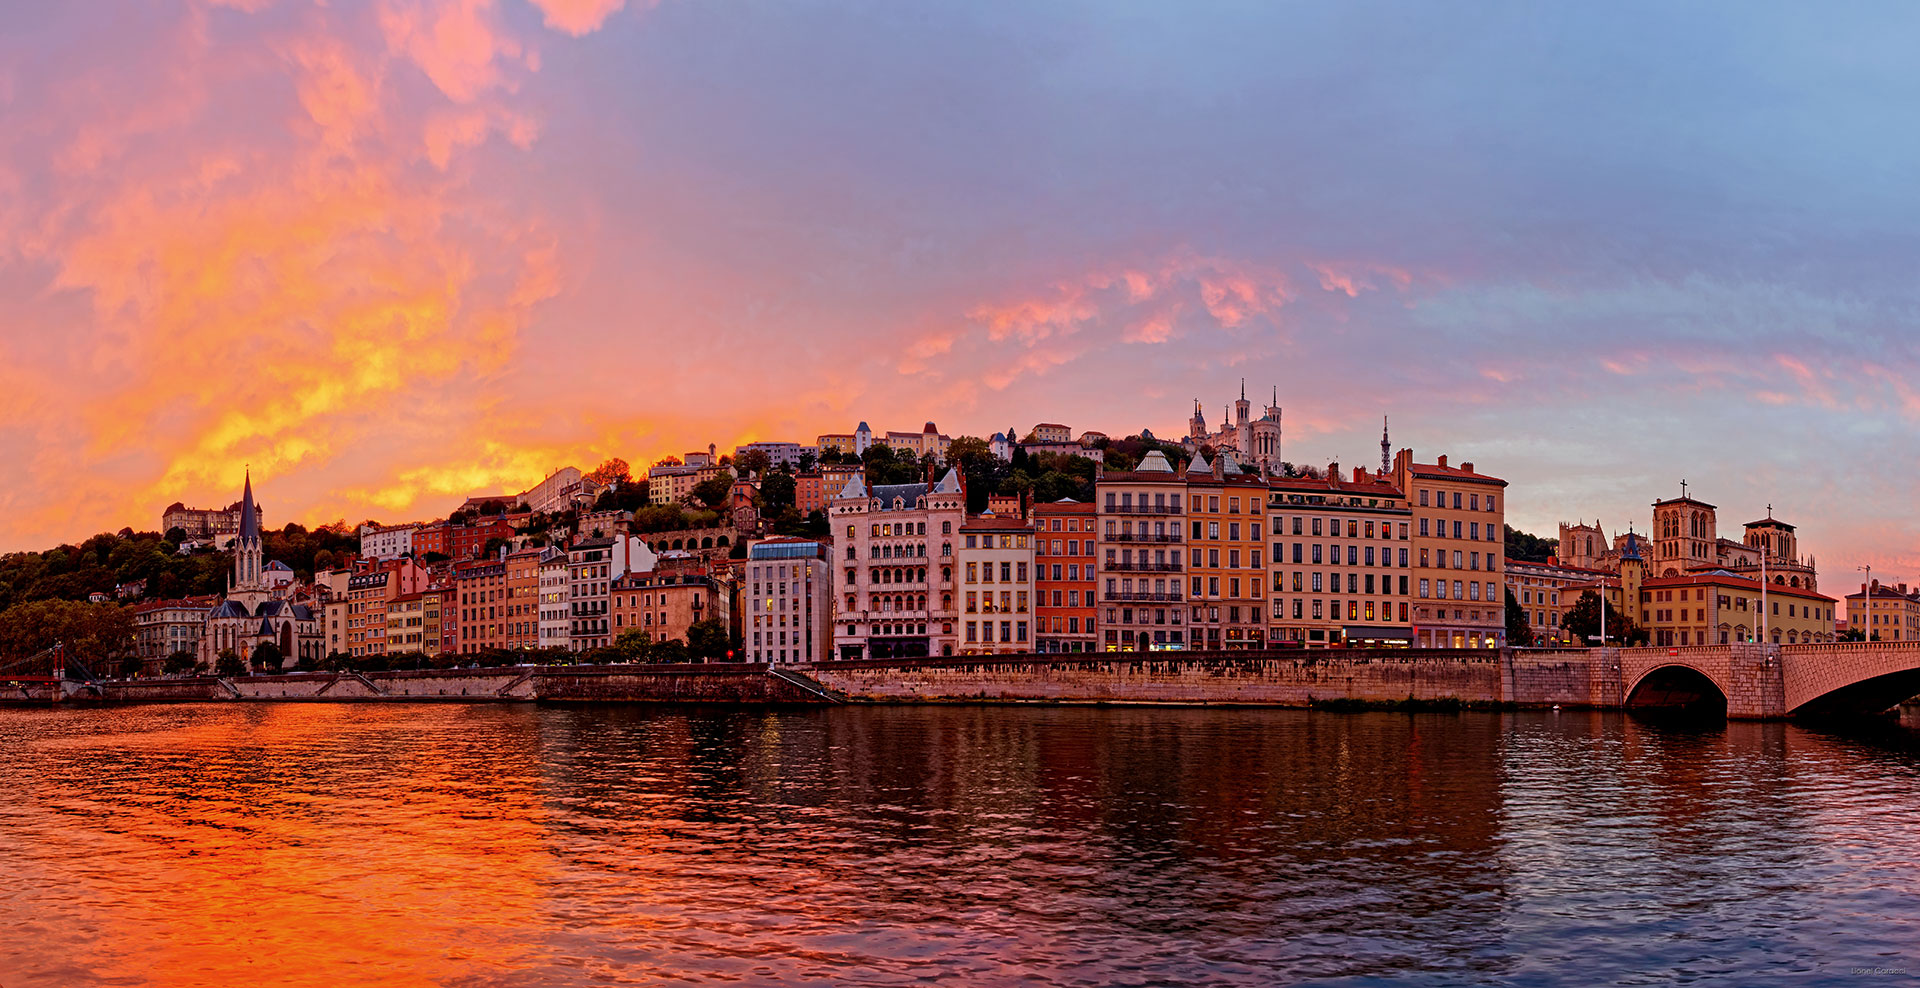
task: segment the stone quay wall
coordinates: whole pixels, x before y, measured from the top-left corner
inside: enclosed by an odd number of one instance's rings
[[[734,664],[522,667],[345,673],[323,672],[225,678],[202,677],[104,682],[97,685],[68,682],[0,692],[0,702],[33,703],[126,703],[196,701],[265,702],[658,702],[665,703],[820,704],[830,700],[771,674],[764,664]]]
[[[856,702],[967,702],[1136,703],[1309,706],[1333,703],[1390,704],[1413,702],[1487,705],[1517,702],[1502,689],[1509,673],[1499,651],[1401,650],[1228,651],[1165,653],[1061,653],[825,662],[804,667],[812,679]]]

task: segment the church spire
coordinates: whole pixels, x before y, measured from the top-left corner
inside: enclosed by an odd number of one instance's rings
[[[257,510],[253,498],[250,481],[250,466],[246,472],[244,483],[239,526],[239,537],[243,540],[259,541],[260,535]]]

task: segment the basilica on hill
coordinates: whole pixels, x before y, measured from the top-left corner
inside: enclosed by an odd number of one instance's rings
[[[1243,379],[1240,398],[1232,404],[1229,414],[1217,431],[1208,429],[1200,401],[1196,398],[1188,434],[1182,445],[1192,452],[1209,445],[1219,454],[1230,454],[1233,462],[1253,469],[1264,475],[1278,475],[1282,459],[1282,413],[1275,388],[1272,404],[1266,406],[1260,419],[1251,419],[1251,403],[1246,397]]]

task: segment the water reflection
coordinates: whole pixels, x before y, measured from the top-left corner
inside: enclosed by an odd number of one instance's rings
[[[1910,896],[1920,839],[1907,820],[1920,759],[1909,743],[1841,738],[1770,723],[1679,728],[1590,713],[1415,715],[1206,710],[950,707],[778,712],[494,706],[287,705],[0,711],[0,853],[0,984],[648,984],[701,982],[859,984],[1100,984],[1366,982],[1565,984],[1742,981],[1783,972],[1848,983],[1853,967],[1906,968],[1920,914]]]

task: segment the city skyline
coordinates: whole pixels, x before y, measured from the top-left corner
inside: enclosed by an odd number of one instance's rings
[[[1906,8],[1843,19],[1783,7],[1500,12],[1184,10],[819,8],[729,10],[689,3],[546,2],[390,3],[364,9],[258,2],[147,8],[102,34],[87,13],[53,7],[0,14],[0,437],[0,456],[19,467],[1,492],[0,551],[41,548],[151,521],[163,504],[226,505],[250,462],[277,522],[441,517],[468,494],[531,485],[552,468],[622,455],[636,467],[693,448],[934,422],[956,437],[1043,422],[1177,439],[1196,396],[1213,424],[1244,376],[1256,400],[1279,386],[1290,462],[1373,465],[1381,414],[1392,416],[1394,445],[1477,462],[1512,482],[1511,524],[1549,538],[1560,520],[1638,526],[1684,481],[1739,522],[1775,506],[1842,588],[1863,562],[1887,580],[1920,581],[1908,440],[1920,418],[1911,203],[1900,185],[1920,153],[1895,120],[1920,84],[1899,43]]]

